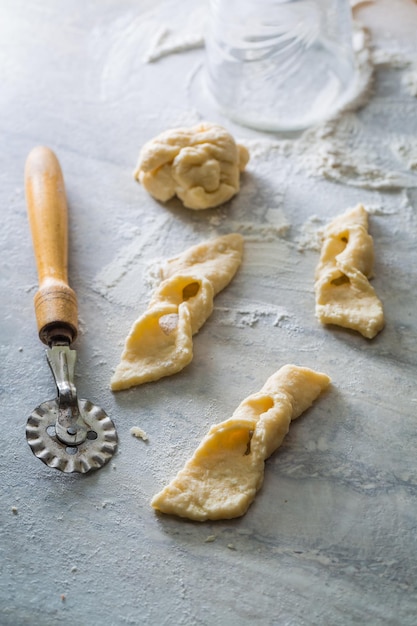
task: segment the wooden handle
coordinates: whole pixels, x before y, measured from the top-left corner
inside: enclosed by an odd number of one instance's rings
[[[28,156],[25,168],[25,186],[28,214],[39,280],[39,289],[34,298],[36,316],[40,339],[48,345],[59,338],[72,342],[76,339],[78,322],[76,294],[68,285],[68,215],[63,175],[57,158],[50,148],[40,146],[33,149]]]

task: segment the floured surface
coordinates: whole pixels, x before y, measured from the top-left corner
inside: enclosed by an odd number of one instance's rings
[[[180,625],[258,624],[351,626],[361,624],[414,626],[417,604],[415,548],[417,510],[415,460],[417,336],[415,296],[417,288],[416,196],[413,142],[417,133],[416,100],[403,81],[412,66],[399,63],[392,45],[376,70],[374,90],[367,106],[340,119],[321,140],[318,128],[307,138],[270,136],[234,126],[197,108],[191,82],[203,59],[203,49],[190,49],[143,62],[159,29],[184,38],[198,3],[150,0],[97,3],[16,0],[2,5],[0,65],[3,144],[0,193],[4,217],[0,234],[4,265],[0,283],[2,308],[0,385],[5,413],[1,461],[0,623],[5,626],[95,624],[172,624],[172,615]],[[45,467],[31,452],[23,436],[26,418],[37,404],[54,396],[55,388],[36,331],[32,301],[36,288],[36,274],[29,239],[22,175],[25,155],[37,142],[49,145],[58,153],[65,176],[70,214],[70,279],[78,295],[80,318],[76,380],[80,395],[102,406],[116,423],[120,441],[118,453],[109,465],[89,477],[64,476]],[[232,414],[248,390],[260,389],[270,374],[286,363],[299,363],[332,376],[332,390],[294,423],[277,454],[267,460],[263,487],[243,518],[201,524],[155,515],[148,502],[191,455],[211,425]],[[230,285],[216,296],[213,311],[196,338],[193,362],[177,375],[115,395],[107,386],[133,319],[145,308],[159,279],[160,262],[198,243],[235,231],[245,236],[245,259]],[[133,181],[132,172],[140,146],[166,128],[198,124],[203,118],[220,123],[251,150],[251,160],[241,178],[241,192],[225,206],[195,214],[173,199],[163,207]],[[337,215],[360,202],[368,209],[376,254],[373,285],[385,308],[386,328],[370,342],[342,329],[325,330],[314,316],[314,271],[320,255],[319,232]],[[129,434],[135,424],[149,436],[146,444]],[[407,184],[387,189],[387,171]],[[384,1],[385,14],[390,3],[393,35],[397,2]]]

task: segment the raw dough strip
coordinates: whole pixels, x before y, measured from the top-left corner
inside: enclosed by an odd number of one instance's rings
[[[235,518],[244,514],[253,500],[263,481],[265,460],[280,446],[289,429],[290,422],[301,415],[330,383],[329,376],[309,369],[287,364],[270,377],[260,391],[251,395],[240,404],[230,419],[211,427],[192,457],[172,481],[152,499],[151,505],[161,512],[200,521]]]
[[[368,279],[372,277],[374,257],[373,239],[368,233],[368,215],[363,206],[360,204],[333,220],[325,229],[320,260],[315,272],[316,317],[324,324],[334,324],[357,331],[367,338],[372,339],[384,326],[384,318],[382,305]]]
[[[111,387],[114,391],[153,381],[178,372],[191,362],[193,355],[193,347],[192,336],[197,333],[212,312],[214,296],[231,281],[241,263],[243,251],[243,238],[240,234],[232,233],[192,247],[181,255],[168,261],[162,269],[162,277],[163,281],[154,293],[144,314],[135,321],[126,340],[121,359],[111,380]]]

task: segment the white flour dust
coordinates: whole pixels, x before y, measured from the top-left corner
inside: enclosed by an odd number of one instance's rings
[[[397,147],[392,150],[391,146],[398,146],[401,140],[395,131],[378,134],[369,130],[355,113],[346,113],[338,119],[307,131],[294,146],[294,151],[298,153],[300,164],[309,175],[321,177],[337,182],[366,189],[383,190],[417,187],[417,176],[408,173],[409,166],[404,166],[404,159]],[[414,147],[417,137],[408,137],[404,150],[413,162]],[[385,145],[385,150],[381,150],[381,143]]]
[[[316,252],[320,252],[322,243],[322,235],[324,224],[322,219],[315,215],[312,216],[302,225],[300,235],[297,240],[297,248],[301,253],[307,250],[311,250]]]
[[[157,263],[152,264],[152,273],[143,266],[143,257],[155,248],[158,241],[165,232],[165,227],[171,216],[167,215],[154,219],[150,217],[144,220],[141,230],[135,233],[130,242],[122,247],[116,258],[98,273],[93,282],[93,289],[109,300],[126,306],[136,305],[147,295],[151,288],[160,282],[160,275],[161,265]]]
[[[409,55],[401,51],[379,48],[372,51],[372,62],[375,67],[381,66],[382,67],[388,67],[398,69],[404,69],[409,67],[412,65],[412,61],[409,56]]]
[[[144,63],[156,62],[162,58],[173,54],[204,47],[204,29],[206,18],[206,7],[200,7],[192,12],[182,24],[175,31],[171,26],[163,25],[159,27],[150,42],[148,49],[143,58]]]
[[[258,223],[254,221],[246,222],[241,220],[237,221],[233,220],[229,221],[231,231],[238,232],[244,236],[247,241],[257,242],[272,241],[278,238],[284,237],[290,229],[290,225],[283,211],[279,209],[267,209],[264,223]]]
[[[230,326],[238,328],[253,327],[258,324],[262,323],[271,326],[279,326],[282,321],[291,317],[288,311],[282,307],[273,307],[264,303],[253,304],[249,302],[237,309],[226,307],[215,307],[216,319],[216,324],[223,326]]]
[[[392,151],[399,161],[403,162],[405,166],[408,170],[413,170],[417,172],[417,137],[403,136],[398,136],[393,139],[390,145]]]

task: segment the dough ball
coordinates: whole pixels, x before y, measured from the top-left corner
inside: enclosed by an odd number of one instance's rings
[[[249,160],[249,153],[245,147],[237,144],[232,136],[221,126],[208,123],[202,123],[190,128],[181,128],[165,131],[145,144],[140,153],[134,176],[155,199],[165,202],[175,196],[179,197],[187,208],[198,210],[215,207],[228,201],[240,190],[240,174],[245,168]]]

